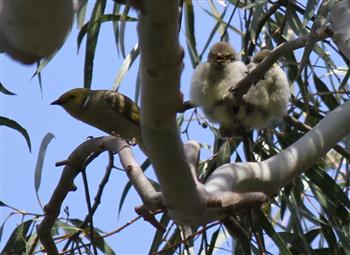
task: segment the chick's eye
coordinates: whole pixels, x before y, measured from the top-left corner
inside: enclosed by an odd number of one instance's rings
[[[69,98],[71,100],[72,100],[77,96],[73,95],[70,95]]]

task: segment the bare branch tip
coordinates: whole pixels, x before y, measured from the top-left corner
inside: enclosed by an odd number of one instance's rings
[[[69,161],[66,159],[67,160],[58,161],[55,163],[55,167],[58,167],[62,166],[69,165]]]

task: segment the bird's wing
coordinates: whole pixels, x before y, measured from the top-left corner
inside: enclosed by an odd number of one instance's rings
[[[114,110],[121,114],[127,118],[131,121],[138,125],[140,125],[140,110],[136,103],[126,96],[120,93],[113,91],[107,91],[105,97],[106,100],[109,106]]]

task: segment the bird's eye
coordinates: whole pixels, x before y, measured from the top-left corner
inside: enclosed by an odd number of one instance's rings
[[[73,95],[70,95],[69,98],[71,100],[72,100],[77,96]]]

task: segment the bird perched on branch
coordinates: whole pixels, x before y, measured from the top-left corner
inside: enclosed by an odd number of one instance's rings
[[[288,81],[286,75],[282,69],[275,63],[265,74],[263,78],[251,86],[248,91],[243,97],[244,103],[239,108],[237,113],[234,117],[236,123],[246,128],[268,128],[274,126],[280,122],[287,111],[287,106],[288,106],[290,90]],[[265,49],[257,53],[252,62],[248,64],[248,72],[252,70],[270,54],[270,50]]]
[[[118,135],[122,138],[130,142],[134,142],[138,143],[141,149],[145,152],[144,146],[141,139],[139,107],[129,98],[115,91],[107,90],[92,90],[85,88],[75,88],[63,94],[56,100],[51,103],[53,105],[61,105],[70,115],[79,120],[97,128],[111,135]]]
[[[218,42],[212,46],[209,52],[207,62],[199,64],[196,68],[192,77],[190,93],[190,100],[192,104],[201,108],[208,119],[213,122],[221,124],[222,133],[225,133],[227,129],[232,129],[234,112],[231,104],[232,99],[232,95],[229,89],[235,85],[245,76],[246,76],[247,68],[245,64],[237,59],[236,52],[231,45],[225,42]]]

